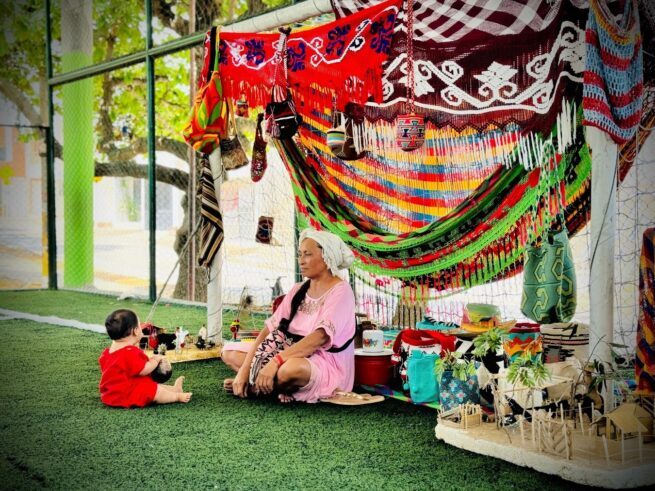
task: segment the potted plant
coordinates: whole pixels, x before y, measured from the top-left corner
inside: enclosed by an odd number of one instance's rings
[[[507,373],[507,380],[513,384],[519,383],[525,387],[532,389],[549,378],[549,373],[540,357],[535,357],[531,352],[526,350],[523,354],[515,358],[513,362],[509,365]]]
[[[474,347],[473,354],[476,358],[480,359],[487,370],[492,374],[497,374],[500,368],[497,363],[505,357],[497,352],[502,348],[503,343],[507,336],[507,332],[501,328],[494,327],[476,337],[473,341]]]
[[[445,351],[443,355],[436,360],[434,370],[440,385],[440,390],[439,392],[441,409],[445,411],[457,406],[468,402],[479,403],[478,385],[475,365],[473,361],[464,360],[461,353],[455,352]]]

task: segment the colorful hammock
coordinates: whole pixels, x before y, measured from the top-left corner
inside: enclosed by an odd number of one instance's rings
[[[548,164],[529,171],[520,165],[496,169],[466,200],[445,216],[411,232],[394,234],[369,222],[362,221],[357,209],[353,208],[351,195],[342,196],[325,184],[319,160],[309,149],[292,140],[274,141],[290,173],[297,206],[312,226],[330,231],[342,237],[357,254],[362,269],[399,278],[417,279],[431,287],[456,289],[470,287],[519,271],[525,245],[531,238],[542,234],[561,210],[564,202],[568,203],[564,210],[567,227],[572,235],[586,223],[589,203],[590,157],[579,131],[578,136],[569,151],[563,157],[553,152],[548,159]]]

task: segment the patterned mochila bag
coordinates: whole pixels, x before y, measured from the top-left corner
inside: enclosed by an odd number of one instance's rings
[[[415,350],[421,351],[426,354],[440,354],[444,351],[455,351],[456,337],[433,330],[427,330],[405,329],[400,331],[394,342],[392,359],[392,386],[397,389],[404,390],[409,387],[407,366],[410,355]]]
[[[261,369],[278,353],[304,338],[304,336],[294,334],[289,332],[289,327],[299,307],[302,303],[310,286],[310,280],[306,280],[301,286],[292,298],[290,312],[288,319],[283,318],[276,329],[269,333],[262,343],[257,349],[250,367],[249,378],[249,384],[254,385]],[[325,350],[327,353],[338,353],[344,351],[353,342],[356,331],[351,338],[339,347],[333,346]]]
[[[260,370],[279,352],[289,347],[293,344],[294,340],[293,336],[288,333],[289,326],[305,296],[310,286],[310,281],[306,281],[299,289],[292,299],[290,313],[288,319],[282,318],[277,328],[270,332],[257,349],[250,367],[249,378],[250,385],[254,385]]]
[[[570,321],[576,311],[576,278],[571,249],[565,226],[558,232],[550,232],[541,245],[527,247],[525,254],[523,288],[521,306],[521,312],[536,323],[545,324]]]
[[[238,137],[236,124],[234,107],[232,103],[228,101],[228,112],[230,113],[227,134],[225,138],[221,139],[220,143],[221,151],[221,158],[223,165],[226,170],[232,170],[237,169],[250,163]],[[229,134],[233,131],[233,135]]]
[[[414,71],[413,36],[414,28],[413,23],[414,19],[413,6],[413,0],[408,0],[407,5],[407,80],[406,88],[407,92],[407,107],[410,111],[405,114],[399,114],[396,119],[396,137],[397,145],[404,151],[411,151],[420,148],[423,144],[425,140],[425,120],[423,116],[415,113]]]
[[[363,146],[360,133],[357,143],[355,140],[355,127],[361,127],[364,117],[363,107],[357,105],[349,102],[346,107],[343,113],[336,110],[336,104],[334,104],[333,111],[333,126],[326,133],[326,138],[327,144],[334,155],[339,158],[345,161],[357,160],[363,157],[367,152],[361,149]]]
[[[302,118],[297,112],[290,92],[288,88],[287,67],[287,37],[290,32],[290,28],[280,28],[280,37],[271,98],[271,102],[266,105],[265,112],[265,117],[266,121],[265,128],[268,135],[274,138],[281,139],[288,139],[294,136],[302,122]],[[280,65],[283,69],[283,80],[279,82],[278,78]]]
[[[219,57],[216,47],[219,41],[219,30],[214,26],[208,33],[205,43],[205,58],[203,72],[200,79],[200,86],[195,96],[190,118],[183,131],[184,140],[197,151],[206,154],[210,154],[219,146],[221,138],[226,135],[228,114],[227,105],[224,99],[219,69]]]

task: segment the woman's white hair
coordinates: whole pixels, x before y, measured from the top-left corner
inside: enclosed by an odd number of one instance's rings
[[[338,276],[339,270],[346,269],[354,262],[355,256],[342,239],[336,235],[332,233],[324,231],[318,231],[311,228],[307,228],[302,231],[298,242],[302,243],[305,239],[310,238],[319,244],[322,249],[322,258],[333,275]]]

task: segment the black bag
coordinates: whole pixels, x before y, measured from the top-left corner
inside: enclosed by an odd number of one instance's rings
[[[299,126],[302,122],[302,117],[297,114],[290,92],[287,92],[287,97],[284,101],[278,102],[272,101],[267,105],[265,110],[266,126],[266,130],[267,134],[274,138],[281,139],[288,139],[292,137],[297,133]]]

